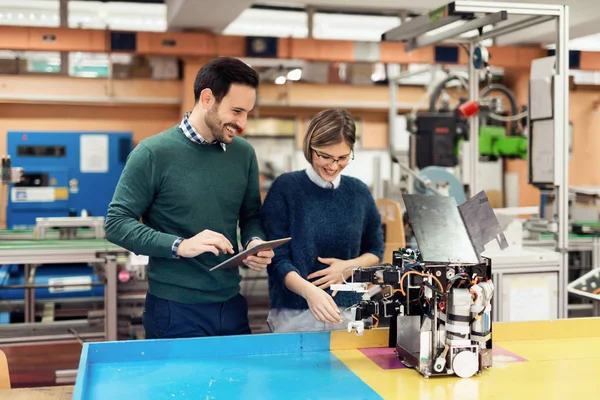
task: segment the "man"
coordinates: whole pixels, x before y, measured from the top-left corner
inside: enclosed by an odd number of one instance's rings
[[[147,339],[249,334],[247,302],[239,292],[241,277],[237,268],[209,269],[225,260],[236,252],[238,220],[243,248],[251,248],[262,242],[264,237],[260,223],[260,196],[257,160],[253,149],[244,139],[235,136],[245,128],[248,114],[254,106],[259,79],[257,73],[242,61],[231,58],[218,58],[203,66],[197,74],[194,84],[195,104],[191,113],[186,113],[180,124],[140,142],[130,154],[108,210],[105,229],[108,240],[135,253],[149,256],[148,273],[149,290],[146,298],[143,322]],[[264,270],[271,261],[274,251],[268,250],[247,258],[244,263],[253,270]]]

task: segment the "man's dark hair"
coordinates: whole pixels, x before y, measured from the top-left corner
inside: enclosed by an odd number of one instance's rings
[[[257,72],[248,65],[239,59],[228,57],[219,57],[205,64],[197,73],[194,84],[194,94],[195,104],[199,101],[200,93],[207,88],[211,90],[216,100],[217,104],[226,96],[230,89],[231,84],[242,84],[257,89],[259,84],[259,78]]]

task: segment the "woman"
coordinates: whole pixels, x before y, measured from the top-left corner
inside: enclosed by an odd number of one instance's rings
[[[349,307],[360,301],[360,295],[352,292],[333,292],[329,289],[332,284],[342,283],[342,273],[347,280],[351,275],[353,267],[368,267],[379,263],[384,251],[381,217],[368,187],[358,179],[340,175],[343,170],[353,158],[353,148],[356,138],[355,122],[346,110],[328,109],[317,114],[311,122],[303,142],[304,156],[310,165],[307,169],[283,174],[274,181],[266,196],[262,210],[262,225],[268,240],[292,237],[290,242],[276,249],[272,264],[268,267],[270,302],[271,310],[267,321],[272,332],[306,331],[344,329],[352,319]]]

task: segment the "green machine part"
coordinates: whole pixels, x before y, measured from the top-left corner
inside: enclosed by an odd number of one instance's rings
[[[582,221],[577,221],[572,223],[572,232],[578,235],[590,236],[600,236],[600,222],[592,221],[588,222]]]
[[[507,157],[527,159],[527,138],[523,136],[506,136],[506,130],[504,127],[496,126],[480,126],[479,133],[479,153],[483,156],[488,156],[496,158]]]
[[[506,132],[505,128],[497,126],[480,126],[479,133],[479,150],[480,156],[486,156],[496,158],[500,158],[505,157],[527,159],[527,138],[524,136],[506,136]],[[465,139],[459,138],[456,143],[455,148],[455,156],[459,154],[460,143]]]

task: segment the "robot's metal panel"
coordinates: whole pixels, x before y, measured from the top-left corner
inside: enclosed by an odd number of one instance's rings
[[[424,261],[437,262],[480,263],[479,259],[475,251],[463,222],[456,203],[453,197],[420,195],[402,195],[419,249]]]
[[[508,244],[501,227],[484,191],[482,191],[458,207],[460,213],[468,234],[478,257],[485,249],[485,245],[491,241],[496,239],[501,250],[507,248]]]
[[[397,316],[397,343],[409,352],[414,354],[418,354],[420,349],[420,338],[419,334],[420,330],[420,323],[421,317],[418,315],[412,315],[408,316]]]

